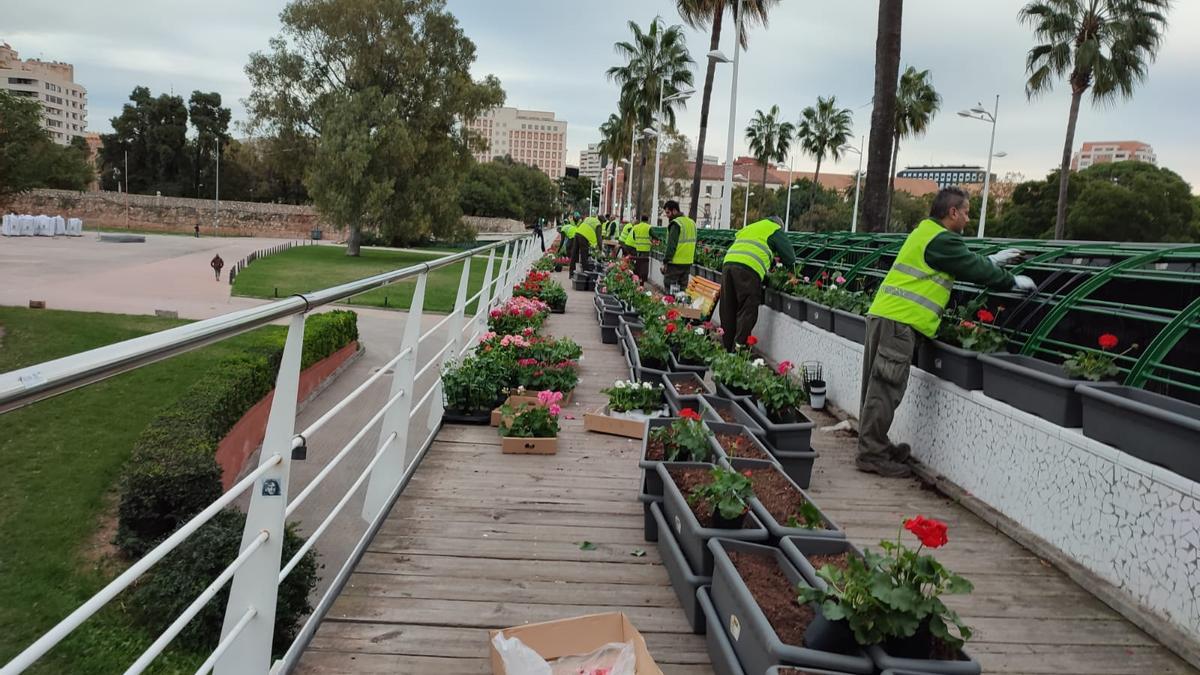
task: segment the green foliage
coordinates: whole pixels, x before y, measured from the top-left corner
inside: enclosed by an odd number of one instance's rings
[[[938,339],[965,349],[982,353],[991,353],[1001,350],[1007,342],[1007,336],[1003,331],[980,320],[977,315],[982,307],[985,298],[981,298],[971,303],[960,305],[944,313],[937,334]]]
[[[86,146],[81,147],[76,143],[65,146],[53,142],[41,125],[42,111],[37,99],[15,96],[4,90],[0,90],[0,142],[0,204],[6,203],[11,197],[33,188],[44,187],[78,190],[83,190],[92,179],[93,171],[87,159]]]
[[[1119,367],[1115,364],[1116,355],[1096,350],[1080,350],[1064,361],[1062,367],[1069,376],[1075,378],[1083,378],[1097,382],[1107,378],[1115,377],[1121,372]]]
[[[762,167],[762,188],[766,190],[767,168],[769,163],[785,161],[788,157],[791,144],[796,128],[792,123],[780,121],[780,111],[778,105],[773,105],[765,115],[762,110],[756,110],[755,114],[745,131],[746,137],[751,153]]]
[[[558,419],[559,409],[558,402],[563,394],[555,392],[557,399],[543,397],[539,394],[539,399],[546,398],[545,404],[522,404],[515,406],[505,405],[501,406],[501,421],[498,433],[503,437],[530,438],[552,438],[557,436],[560,429]]]
[[[703,501],[712,506],[723,519],[732,520],[746,513],[748,509],[748,500],[754,496],[750,478],[736,471],[714,466],[710,471],[711,482],[695,487],[688,496],[688,503],[694,505]]]
[[[785,373],[781,374],[773,371],[768,367],[762,366],[755,369],[755,379],[752,390],[757,398],[764,406],[771,417],[778,419],[787,412],[797,410],[808,398],[801,384],[794,380]]]
[[[787,527],[795,528],[814,529],[825,529],[824,520],[816,506],[810,501],[805,500],[797,507],[797,513],[789,515],[785,523]]]
[[[489,162],[473,164],[464,179],[459,194],[459,205],[465,215],[508,218],[530,222],[552,218],[557,211],[556,204],[557,189],[552,181],[538,168],[515,162],[509,157],[502,157]]]
[[[637,351],[642,362],[654,361],[665,367],[669,361],[671,350],[667,335],[661,323],[647,323],[641,335],[637,341]]]
[[[642,382],[617,380],[612,387],[600,391],[609,397],[608,409],[617,412],[628,412],[634,410],[642,410],[648,412],[660,409],[664,402],[662,385],[648,382]]]
[[[691,326],[682,322],[667,325],[676,325],[676,330],[668,334],[668,343],[678,359],[684,363],[691,365],[706,365],[716,356],[724,351],[720,345],[712,339],[714,334],[702,326]]]
[[[707,461],[712,451],[710,441],[712,433],[695,412],[691,411],[692,415],[680,417],[668,425],[656,428],[650,434],[650,440],[661,442],[664,447],[664,454],[666,461],[685,461],[702,462]],[[684,414],[690,409],[685,409]]]
[[[123,188],[133,193],[153,194],[158,191],[165,195],[178,196],[192,193],[192,180],[187,140],[188,112],[182,97],[163,93],[154,98],[147,87],[137,86],[133,90],[120,115],[111,119],[114,133],[102,135],[103,144],[100,151],[102,187],[115,190],[119,179]]]
[[[152,573],[135,588],[130,604],[138,621],[153,630],[164,630],[238,555],[246,519],[245,515],[234,509],[226,509],[217,515],[153,568]],[[294,640],[302,621],[313,610],[307,598],[318,581],[316,554],[310,549],[279,586],[272,646],[273,656],[279,658]],[[180,645],[197,650],[211,649],[220,639],[230,585],[226,584],[176,638]],[[285,531],[281,567],[296,554],[305,541],[290,524]]]
[[[456,365],[450,365],[442,371],[442,385],[446,408],[474,412],[491,410],[501,396],[501,390],[505,387],[511,376],[511,363],[495,356],[487,357],[476,355],[464,359]]]
[[[749,349],[744,346],[738,346],[737,351],[717,354],[711,361],[711,368],[714,381],[722,384],[726,387],[738,391],[753,392],[758,379],[760,366],[756,365]]]
[[[518,361],[514,374],[513,384],[535,391],[544,391],[571,392],[578,384],[578,365],[573,361],[566,360],[553,363],[537,361],[533,358],[526,358]]]
[[[802,111],[800,121],[795,130],[798,143],[803,151],[815,158],[814,184],[819,184],[820,165],[826,156],[837,162],[844,154],[842,149],[850,139],[852,124],[852,111],[847,108],[838,108],[835,95],[826,99],[818,95],[817,106],[806,106]],[[816,197],[811,190],[807,203],[811,204]]]

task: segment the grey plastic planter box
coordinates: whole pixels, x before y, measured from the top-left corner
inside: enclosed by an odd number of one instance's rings
[[[679,361],[674,353],[671,353],[669,357],[669,367],[671,372],[680,373],[694,373],[698,374],[702,377],[710,368],[706,365],[696,365],[686,364]]]
[[[658,465],[663,463],[659,460],[647,460],[648,443],[650,434],[657,428],[668,426],[679,418],[654,418],[647,421],[646,434],[643,438],[640,458],[638,466],[646,472],[642,493],[661,499],[663,495],[663,485],[656,470]]]
[[[922,659],[913,659],[894,657],[890,655],[879,645],[868,645],[865,649],[880,670],[905,673],[909,672],[921,675],[980,675],[982,671],[980,664],[964,651],[959,652],[965,659],[953,661]]]
[[[730,467],[730,460],[736,460],[750,468],[755,468],[754,465],[769,466],[778,466],[778,462],[774,459],[770,449],[756,436],[747,429],[744,425],[710,421],[705,421],[706,426],[715,434],[710,440],[717,460],[726,467]],[[771,458],[766,460],[731,456],[722,448],[716,437],[718,433],[745,435],[761,451]]]
[[[658,534],[657,543],[664,566],[667,570],[669,579],[694,634],[702,634],[706,631],[705,617],[698,604],[697,591],[700,587],[711,583],[711,576],[701,576],[693,572],[662,512],[662,504],[654,502],[648,506],[655,521]]]
[[[700,376],[694,373],[668,373],[663,376],[664,395],[673,414],[677,415],[684,407],[699,411],[699,395],[687,394],[689,395],[680,394],[675,388],[675,382],[696,382],[700,384],[704,393],[711,393]]]
[[[755,397],[751,394],[736,394],[722,383],[714,380],[716,392],[717,396],[727,399],[732,400],[744,405],[742,401],[753,401]]]
[[[833,331],[833,317],[832,308],[809,300],[805,300],[806,308],[806,321],[811,324],[819,328],[829,331]]]
[[[641,363],[640,354],[635,349],[631,349],[629,353],[631,365],[630,365],[631,379],[640,382],[648,381],[657,383],[662,381],[662,377],[670,372],[668,371],[645,366]]]
[[[977,352],[967,350],[938,341],[923,340],[919,349],[918,366],[923,370],[968,390],[979,390],[983,386],[982,367],[979,361]]]
[[[875,665],[862,649],[852,653],[827,652],[811,648],[783,643],[739,576],[728,555],[728,551],[771,556],[794,587],[805,583],[803,577],[778,549],[764,546],[722,539],[715,539],[709,542],[709,548],[714,560],[713,583],[711,589],[711,598],[719,624],[729,630],[730,642],[746,673],[765,673],[770,666],[787,665],[803,668],[811,667],[862,675],[869,675],[875,672]]]
[[[818,453],[811,448],[811,435],[815,424],[801,413],[804,422],[778,424],[771,421],[756,402],[744,401],[742,405],[746,410],[765,431],[765,438],[770,451],[782,466],[789,477],[802,488],[807,488],[810,484],[813,465]]]
[[[1047,420],[1060,426],[1073,428],[1082,426],[1082,404],[1080,394],[1075,390],[1082,380],[1068,378],[1060,366],[1029,356],[1005,353],[979,354],[983,378],[982,389],[987,396]]]
[[[755,435],[761,439],[765,439],[766,433],[762,426],[751,416],[744,406],[733,400],[711,395],[703,395],[699,399],[701,413],[705,419],[714,422],[724,422],[740,424],[746,427]],[[735,420],[726,420],[718,414],[714,406],[718,404],[731,408]]]
[[[775,544],[785,537],[798,536],[837,540],[845,540],[846,535],[837,524],[828,517],[812,499],[810,495],[789,479],[792,484],[817,510],[826,527],[825,529],[809,529],[801,527],[790,527],[783,523],[778,522],[757,498],[752,499],[750,505],[753,512],[768,530],[771,543]],[[761,462],[734,458],[727,461],[733,469],[740,471],[749,469],[753,471],[772,470],[782,473],[786,479],[788,476],[777,466],[763,466]]]
[[[602,343],[607,344],[616,344],[619,339],[618,330],[620,314],[619,310],[614,310],[607,306],[602,305],[597,311],[598,319],[601,329],[601,335]]]
[[[649,494],[649,476],[653,475],[656,481],[658,480],[657,471],[642,469],[641,491],[637,499],[643,504],[644,520],[644,540],[648,542],[658,542],[658,528],[657,523],[652,514],[650,506],[655,503],[661,504],[663,500],[662,496]]]
[[[835,555],[849,551],[862,558],[862,551],[848,540],[823,537],[813,537],[805,535],[783,537],[780,541],[779,547],[804,578],[807,584],[815,588],[825,589],[827,585],[825,581],[817,577],[815,569],[808,560],[809,555]]]
[[[714,675],[745,675],[735,653],[726,629],[718,616],[710,596],[710,587],[706,586],[697,589],[697,600],[706,624],[706,644]]]
[[[782,309],[782,298],[781,293],[777,290],[769,288],[764,288],[764,305],[770,309],[778,311]]]
[[[1163,395],[1117,384],[1089,383],[1079,385],[1076,390],[1082,395],[1083,433],[1090,438],[1116,447],[1133,456],[1169,470],[1190,480],[1200,482],[1200,406]]]
[[[708,540],[718,538],[729,540],[756,542],[766,542],[770,534],[757,518],[752,508],[746,515],[746,527],[739,529],[706,528],[701,526],[683,494],[668,473],[670,468],[701,468],[707,470],[713,468],[714,464],[690,462],[665,462],[656,467],[663,485],[663,510],[667,525],[673,532],[692,570],[701,576],[711,576],[713,572],[713,556],[706,544]]]
[[[780,293],[782,301],[781,310],[784,314],[798,321],[805,321],[807,316],[807,303],[803,298],[784,293]]]
[[[861,315],[855,314],[838,309],[832,309],[834,315],[833,328],[835,334],[860,344],[865,344],[866,324],[866,317]]]

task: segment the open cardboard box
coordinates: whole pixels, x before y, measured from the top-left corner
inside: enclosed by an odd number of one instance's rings
[[[540,402],[536,394],[532,395],[510,395],[504,403],[516,409],[523,405],[538,406]],[[491,426],[498,427],[501,421],[500,407],[492,410],[490,421]],[[570,403],[573,394],[573,390],[566,393],[560,405],[564,407]]]
[[[637,439],[641,439],[645,436],[646,422],[642,420],[635,420],[613,417],[604,414],[604,406],[584,413],[584,428],[588,431]]]
[[[577,617],[515,627],[489,632],[489,651],[494,675],[508,675],[499,655],[490,641],[500,631],[506,637],[516,637],[548,661],[570,655],[587,654],[606,644],[616,642],[633,642],[636,655],[636,675],[662,675],[662,671],[656,664],[647,649],[644,639],[624,614],[619,612],[611,612]]]

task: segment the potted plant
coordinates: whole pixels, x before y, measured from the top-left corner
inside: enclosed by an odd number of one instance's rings
[[[757,422],[766,430],[768,442],[778,450],[809,450],[813,423],[801,412],[801,405],[808,401],[802,384],[789,376],[794,364],[784,360],[772,371],[764,362],[759,365],[758,374],[753,383],[757,404],[748,409]]]
[[[494,308],[490,311],[488,324],[489,330],[501,335],[512,335],[521,334],[525,328],[532,328],[535,332],[541,328],[549,311],[549,306],[537,299],[518,297],[512,297],[503,306]]]
[[[692,572],[701,576],[712,576],[713,560],[705,542],[716,537],[732,540],[765,542],[769,533],[749,510],[747,503],[750,497],[748,481],[741,474],[709,464],[693,462],[665,462],[657,467],[664,489],[663,511],[667,525],[681,548]],[[725,509],[711,500],[723,500]]]
[[[648,472],[645,489],[646,494],[658,497],[663,496],[663,487],[656,470],[658,465],[665,461],[692,461],[703,462],[708,461],[711,451],[710,437],[711,432],[703,422],[699,414],[694,409],[684,408],[678,418],[657,418],[648,420],[638,467]]]
[[[793,276],[788,279],[786,286],[781,291],[781,305],[780,310],[784,315],[799,321],[805,321],[807,316],[807,306],[800,290],[801,285],[807,283],[807,277],[803,279]]]
[[[867,675],[875,672],[875,664],[854,642],[846,627],[819,620],[819,609],[813,603],[796,601],[797,588],[808,588],[802,576],[778,548],[715,537],[707,544],[714,560],[711,601],[720,625],[728,630],[734,652],[745,673],[765,673],[771,666],[786,665],[805,671],[813,668],[844,673]]]
[[[451,365],[444,369],[441,376],[444,402],[443,420],[448,423],[471,424],[488,424],[491,412],[502,400],[501,390],[507,377],[507,370],[499,360],[472,356],[464,359],[456,365]]]
[[[578,364],[572,360],[564,360],[556,362],[541,361],[532,357],[527,357],[518,360],[514,375],[516,385],[535,391],[549,390],[563,393],[569,396],[578,383]]]
[[[774,265],[767,273],[764,279],[764,305],[771,309],[778,311],[782,310],[782,300],[781,291],[789,285],[789,280],[795,276],[776,258]]]
[[[863,558],[863,552],[846,538],[814,537],[806,535],[784,536],[778,545],[788,559],[801,574],[808,585],[817,588],[827,588],[828,584],[817,575],[817,571],[828,564],[844,571],[848,566],[849,557]]]
[[[764,464],[742,459],[728,459],[727,463],[750,479],[756,497],[750,502],[753,512],[770,534],[769,542],[776,543],[784,537],[800,535],[821,538],[844,539],[846,534],[821,511],[808,494],[791,480],[777,464]]]
[[[825,300],[830,307],[834,316],[833,321],[833,331],[838,335],[860,344],[864,344],[866,331],[865,322],[865,315],[870,306],[872,298],[868,293],[861,291],[851,291],[844,287],[846,279],[840,275],[835,278],[835,283],[830,284],[824,296]]]
[[[504,405],[501,409],[501,419],[499,430],[502,440],[502,454],[557,454],[557,435],[559,431],[558,415],[562,412],[559,403],[562,399],[562,393],[549,391],[542,391],[538,393],[539,405],[522,404],[517,406]]]
[[[552,313],[561,314],[565,314],[565,307],[567,300],[567,294],[565,289],[561,285],[556,282],[548,280],[543,284],[539,299],[548,304]]]
[[[676,414],[685,407],[695,409],[699,407],[698,397],[702,394],[711,393],[700,376],[691,372],[675,372],[663,374],[662,378],[664,385],[664,392],[669,408]]]
[[[956,312],[943,318],[938,333],[938,340],[922,341],[918,358],[918,367],[928,372],[968,390],[982,389],[982,367],[977,357],[982,353],[992,353],[1001,350],[1006,342],[1005,334],[990,324],[995,321],[995,316],[991,311],[981,308],[974,312],[974,319],[964,317],[964,311],[970,311],[968,307],[960,307]]]
[[[941,595],[969,593],[973,588],[970,582],[947,569],[931,555],[922,555],[925,548],[934,549],[948,543],[947,526],[939,521],[918,516],[904,521],[903,528],[914,534],[921,543],[915,550],[904,545],[898,533],[896,541],[880,541],[883,554],[876,554],[867,548],[861,558],[850,556],[844,569],[826,563],[815,573],[824,583],[823,587],[800,586],[799,593],[800,602],[816,603],[825,619],[832,622],[846,622],[858,643],[864,646],[879,669],[898,668],[950,675],[974,675],[980,673],[980,665],[961,650],[973,632],[942,600]]]
[[[753,397],[755,381],[759,375],[756,363],[762,359],[755,359],[747,347],[739,346],[734,352],[718,353],[711,359],[712,376],[717,389],[717,394],[727,399],[741,400]],[[750,345],[757,344],[757,338],[752,335],[749,339]]]
[[[805,299],[806,309],[806,321],[819,328],[829,331],[833,331],[833,318],[832,309],[825,302],[824,296],[825,288],[829,282],[829,272],[822,272],[821,276],[807,285],[798,286],[797,289]]]
[[[648,382],[617,380],[612,387],[601,391],[610,398],[604,413],[612,417],[643,422],[647,419],[666,416],[662,385]]]
[[[651,324],[645,328],[636,340],[630,339],[627,345],[629,349],[628,355],[634,379],[641,381],[661,381],[661,376],[668,371],[670,359],[670,351],[667,340],[667,335],[661,325]]]
[[[1196,453],[1197,441],[1200,437],[1200,405],[1162,394],[1114,383],[1080,383],[1076,389],[1082,398],[1082,431],[1085,436],[1118,448],[1135,457],[1164,468],[1192,481],[1200,482],[1200,454]]]
[[[554,259],[554,272],[561,272],[566,265],[567,267],[570,263],[570,258],[566,256],[561,256]]]
[[[693,372],[702,375],[708,371],[710,359],[722,349],[709,337],[709,330],[702,326],[692,326],[672,320],[663,327],[671,349],[669,365],[673,372]],[[667,318],[671,319],[673,313],[678,320],[678,311],[673,309],[667,313]]]

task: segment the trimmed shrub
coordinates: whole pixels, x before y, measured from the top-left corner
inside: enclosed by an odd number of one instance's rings
[[[238,555],[246,517],[235,509],[225,509],[158,564],[149,578],[138,585],[129,604],[137,621],[145,625],[155,634],[166,628]],[[310,549],[279,587],[273,643],[274,657],[280,657],[294,639],[303,619],[312,609],[308,598],[318,579],[315,553]],[[178,636],[177,644],[201,651],[211,650],[219,641],[231,585],[231,581],[209,602]],[[284,537],[281,567],[295,554],[305,541],[289,524]]]

